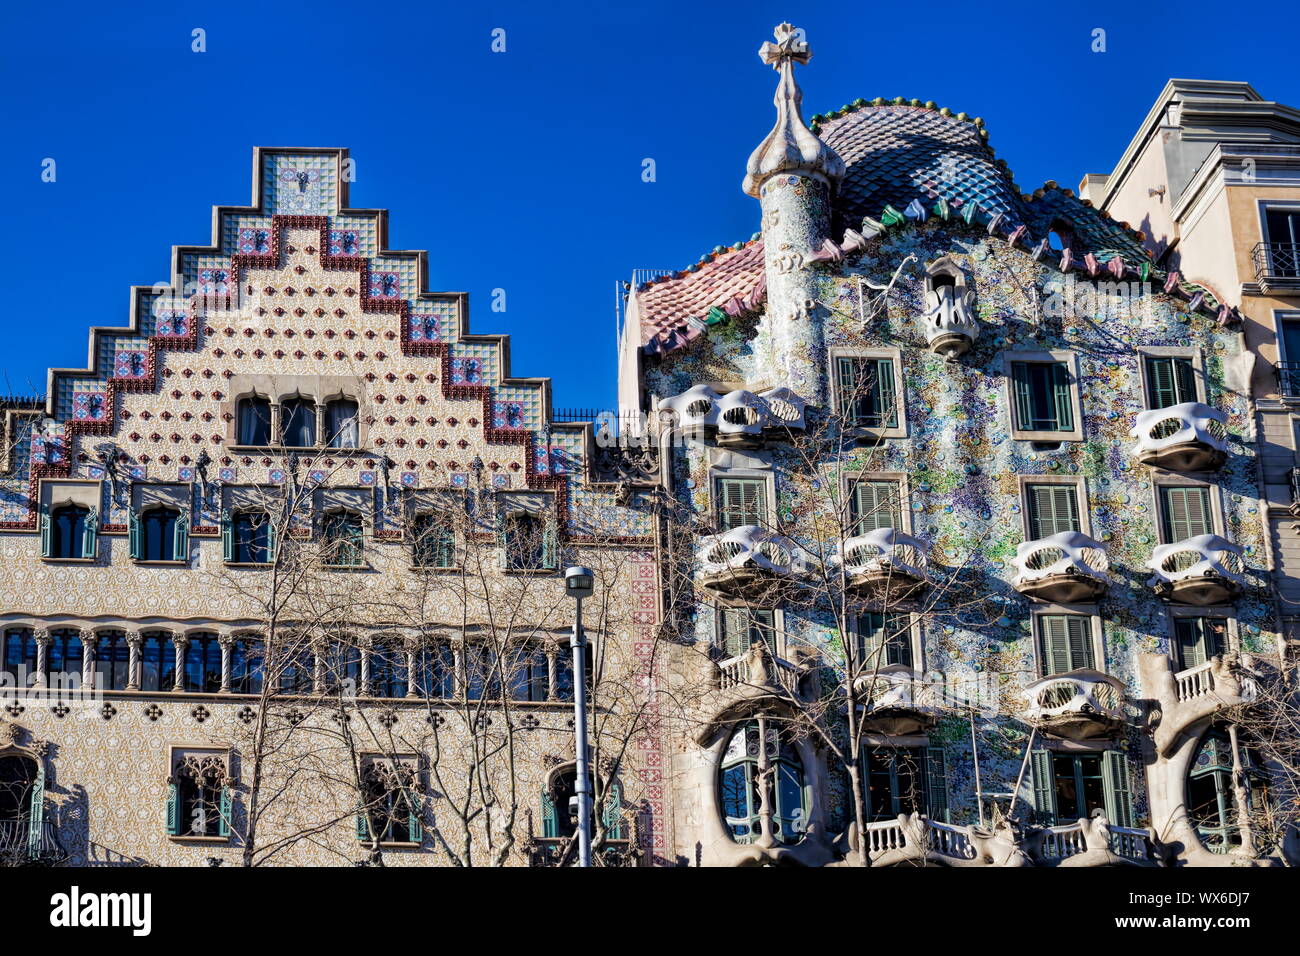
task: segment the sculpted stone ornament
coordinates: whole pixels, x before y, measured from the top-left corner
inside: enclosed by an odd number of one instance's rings
[[[927,309],[923,317],[926,324],[927,340],[932,351],[951,361],[968,351],[978,336],[979,326],[974,313],[974,290],[968,286],[964,272],[944,256],[928,266],[925,284]]]

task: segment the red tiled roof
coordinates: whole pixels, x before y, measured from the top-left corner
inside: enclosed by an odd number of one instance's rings
[[[693,271],[674,273],[644,285],[635,292],[640,312],[641,343],[648,352],[668,351],[685,344],[702,334],[709,323],[709,311],[715,307],[731,317],[753,310],[765,297],[764,246],[762,240],[751,240],[737,249],[729,249],[713,256]]]

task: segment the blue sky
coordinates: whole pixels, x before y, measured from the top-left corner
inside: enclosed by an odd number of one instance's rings
[[[1249,80],[1265,97],[1300,106],[1300,74],[1295,71],[1296,8],[1274,4],[1263,23],[1204,2],[1105,5],[1020,3],[834,4],[751,2],[727,12],[704,2],[592,6],[502,2],[469,8],[425,3],[316,3],[25,4],[6,13],[0,83],[6,133],[0,168],[7,194],[0,250],[6,346],[0,391],[43,393],[46,367],[84,366],[89,326],[126,324],[129,286],[165,280],[171,245],[209,242],[212,205],[249,201],[252,146],[346,146],[358,164],[352,205],[389,208],[392,247],[428,250],[432,288],[469,291],[474,331],[511,333],[514,373],[553,376],[556,404],[608,407],[614,400],[614,284],[636,268],[682,268],[712,247],[748,238],[758,227],[758,203],[740,191],[745,159],[772,125],[775,75],[755,54],[783,18],[805,29],[815,59],[800,71],[806,114],[835,108],[858,97],[915,97],[986,118],[992,145],[1028,192],[1049,178],[1073,187],[1085,172],[1108,172],[1169,76]],[[191,53],[191,29],[206,30],[207,53]],[[57,183],[41,182],[41,161],[57,160]],[[506,289],[506,313],[488,309],[494,288]],[[1106,29],[1107,52],[1090,52],[1094,28]],[[490,51],[493,29],[506,30],[506,53]],[[656,182],[641,181],[645,158],[655,160]]]

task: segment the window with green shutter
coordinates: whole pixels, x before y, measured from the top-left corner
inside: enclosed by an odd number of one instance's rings
[[[764,642],[772,653],[777,652],[774,616],[774,611],[767,609],[733,608],[717,608],[717,617],[719,625],[718,644],[727,658],[737,657],[748,652],[753,643]]]
[[[1159,497],[1161,509],[1161,525],[1164,543],[1176,543],[1196,536],[1213,533],[1213,524],[1209,489],[1204,486],[1160,486]]]
[[[859,535],[880,528],[902,529],[900,482],[885,480],[860,480],[853,483],[851,503],[854,533]]]
[[[1102,765],[1105,811],[1109,823],[1118,826],[1133,827],[1133,816],[1131,794],[1131,772],[1127,755],[1121,751],[1111,751],[1102,753]]]
[[[1066,673],[1081,668],[1095,669],[1092,635],[1091,618],[1085,615],[1069,614],[1040,615],[1036,618],[1039,635],[1040,661],[1044,676]]]
[[[1180,357],[1147,357],[1145,361],[1147,374],[1148,408],[1157,409],[1197,401],[1194,367],[1190,358]]]
[[[1016,428],[1022,431],[1051,432],[1067,432],[1075,430],[1071,386],[1071,378],[1067,365],[1061,362],[1011,362],[1011,372]]]
[[[449,516],[431,513],[421,513],[414,517],[411,527],[413,563],[418,567],[439,568],[451,568],[456,566],[455,543],[454,529]]]
[[[848,424],[870,428],[897,428],[899,420],[897,394],[893,359],[856,356],[839,356],[835,361],[837,394],[839,399],[839,411]]]
[[[1026,486],[1027,517],[1029,530],[1029,540],[1039,540],[1061,532],[1080,531],[1077,487],[1072,484],[1031,484]]]
[[[866,612],[858,617],[858,650],[860,667],[867,671],[896,664],[914,667],[910,623],[910,617],[907,613],[887,612]]]
[[[724,531],[746,526],[767,526],[766,482],[762,479],[748,478],[722,477],[716,481],[717,505],[717,517],[719,528]]]
[[[927,758],[927,748],[897,747],[877,747],[866,750],[862,777],[866,785],[866,798],[868,818],[873,822],[896,820],[899,814],[928,813],[934,817],[927,800],[931,774]],[[936,749],[942,764],[942,751]],[[946,790],[942,802],[946,805]]]
[[[1188,669],[1199,666],[1214,657],[1223,654],[1226,648],[1227,623],[1226,619],[1217,617],[1183,617],[1175,620],[1174,627],[1179,663],[1182,669]]]

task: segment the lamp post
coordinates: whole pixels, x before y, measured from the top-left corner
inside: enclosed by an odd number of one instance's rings
[[[591,867],[591,802],[587,734],[587,692],[585,680],[585,664],[586,640],[582,625],[582,601],[594,593],[594,575],[590,569],[583,567],[569,567],[565,572],[566,593],[576,601],[574,625],[570,645],[573,656],[574,710],[576,768],[575,788],[578,806],[577,830],[579,842],[579,867]]]

